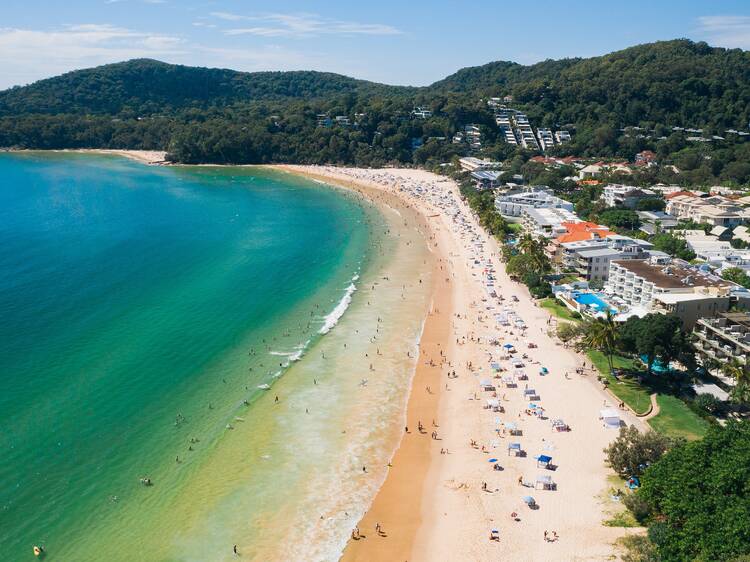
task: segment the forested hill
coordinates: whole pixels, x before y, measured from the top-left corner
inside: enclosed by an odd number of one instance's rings
[[[538,116],[556,123],[566,123],[609,122],[620,125],[640,125],[643,121],[671,125],[738,127],[746,125],[750,116],[750,52],[739,49],[729,50],[687,40],[674,40],[641,45],[598,57],[583,59],[550,60],[527,66],[505,62],[495,62],[480,66],[463,69],[430,87],[441,92],[473,92],[478,96],[497,95],[498,89],[511,94],[517,103],[534,105]]]
[[[386,86],[331,73],[305,71],[248,73],[229,70],[174,65],[148,59],[134,60],[66,73],[60,76],[39,81],[31,85],[0,92],[0,115],[37,113],[46,114],[67,113],[71,114],[148,115],[190,108],[206,109],[210,107],[222,107],[239,103],[301,99],[315,100],[342,94],[375,94],[385,91],[398,91],[411,89]]]
[[[418,88],[382,85],[334,74],[308,71],[251,73],[173,65],[151,60],[136,60],[79,71],[0,92],[0,147],[49,148],[85,147],[167,149],[175,159],[186,162],[325,162],[379,165],[390,162],[435,163],[469,151],[467,146],[450,144],[451,137],[469,122],[482,126],[482,156],[506,159],[520,153],[525,159],[530,155],[503,142],[486,101],[488,97],[513,96],[513,107],[527,113],[534,127],[565,128],[574,132],[573,141],[563,149],[569,154],[632,157],[634,150],[659,149],[654,141],[620,142],[618,130],[629,125],[658,131],[653,138],[662,138],[671,127],[706,128],[706,134],[722,135],[727,128],[746,130],[750,115],[750,52],[716,48],[682,39],[641,45],[596,58],[552,60],[526,66],[505,61],[464,69],[430,86]],[[673,153],[685,146],[685,139],[671,139],[665,153]],[[418,106],[430,109],[432,117],[417,119],[411,111]],[[320,125],[319,113],[343,119]]]

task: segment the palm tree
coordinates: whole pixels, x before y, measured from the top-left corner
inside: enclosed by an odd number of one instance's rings
[[[723,373],[731,378],[735,381],[735,385],[732,391],[732,397],[737,402],[746,403],[750,402],[750,369],[736,359],[733,359],[729,362],[724,364],[722,368]]]
[[[578,342],[577,346],[578,350],[595,349],[603,352],[607,358],[610,374],[614,369],[613,360],[614,354],[619,336],[618,327],[610,310],[608,309],[604,318],[599,317],[587,322],[582,331],[584,336]]]

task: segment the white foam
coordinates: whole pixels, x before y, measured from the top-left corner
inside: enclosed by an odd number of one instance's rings
[[[353,293],[356,291],[356,286],[354,282],[360,277],[356,274],[352,279],[352,283],[347,288],[343,297],[336,306],[324,319],[323,325],[319,331],[320,334],[326,334],[335,326],[346,311],[351,302]]]

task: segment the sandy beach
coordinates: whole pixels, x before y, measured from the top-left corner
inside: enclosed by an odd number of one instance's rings
[[[335,183],[399,197],[423,217],[431,247],[436,256],[432,307],[420,346],[420,357],[407,407],[405,431],[384,482],[343,553],[343,560],[601,560],[617,556],[613,542],[628,531],[602,525],[617,504],[609,498],[610,472],[604,462],[603,449],[617,434],[602,426],[599,410],[616,406],[596,382],[592,370],[576,374],[585,360],[550,337],[556,321],[534,303],[525,288],[508,279],[500,262],[498,245],[479,228],[469,208],[460,200],[456,183],[420,170],[365,170],[344,168],[285,166],[286,170]],[[519,457],[509,451],[509,443],[518,443],[525,454]],[[541,454],[552,457],[549,469],[534,459]],[[622,421],[639,425],[640,421],[622,410]],[[530,509],[522,498],[532,496],[538,507]],[[557,431],[552,420],[569,427],[571,431]],[[503,344],[513,344],[516,353],[509,355]],[[515,358],[523,362],[523,368],[512,367]],[[500,540],[490,540],[491,530],[495,529]],[[488,381],[495,390],[483,390]],[[547,480],[555,489],[543,489]],[[539,374],[544,366],[549,374]]]
[[[118,156],[130,159],[148,165],[164,165],[169,164],[166,160],[166,151],[160,151],[135,150],[117,149],[61,149],[59,150],[46,150],[42,152],[55,153],[55,152],[64,153],[98,154]],[[41,152],[36,150],[27,150],[12,150],[9,152]]]

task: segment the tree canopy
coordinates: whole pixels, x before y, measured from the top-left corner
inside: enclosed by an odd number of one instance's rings
[[[673,448],[646,470],[638,496],[647,503],[651,511],[649,519],[649,537],[656,546],[661,559],[666,562],[687,560],[728,561],[750,554],[750,423],[731,421],[726,427],[712,426],[702,440],[685,443]]]

